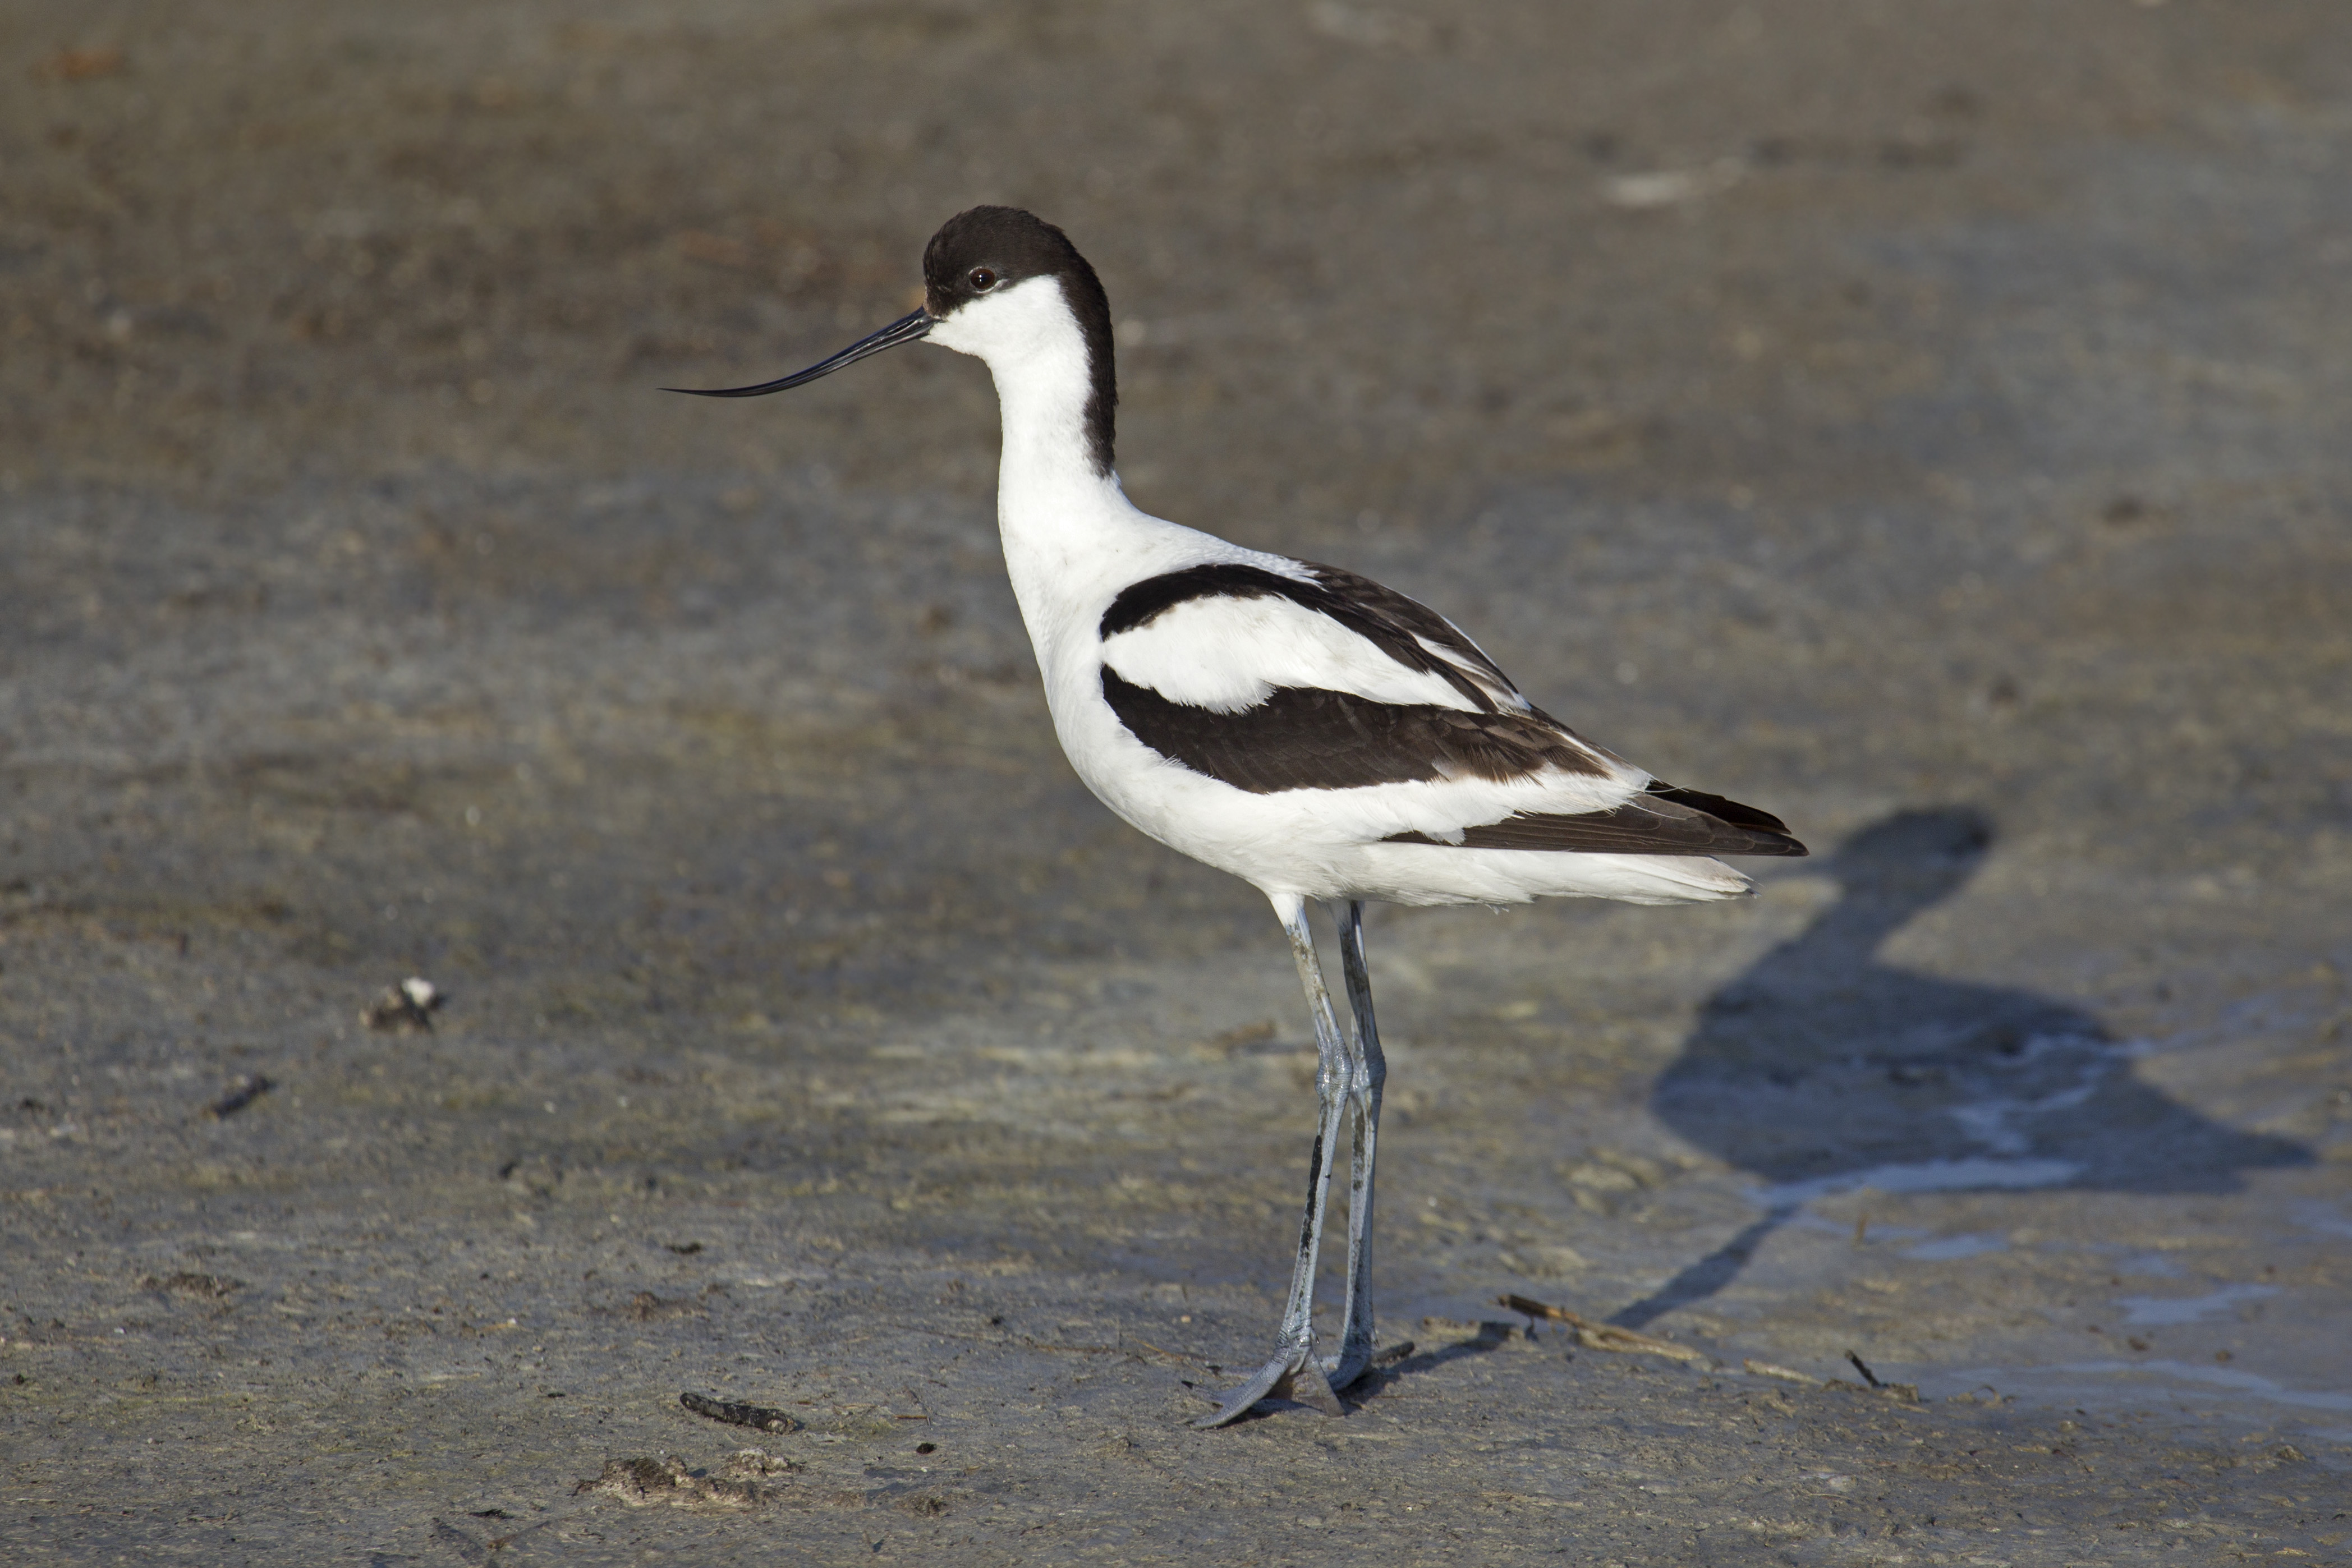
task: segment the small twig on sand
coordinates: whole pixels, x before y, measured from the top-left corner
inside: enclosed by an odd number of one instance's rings
[[[1845,1354],[1848,1361],[1861,1374],[1870,1392],[1900,1404],[1917,1406],[1922,1403],[1916,1385],[1885,1382],[1850,1348]],[[1830,1379],[1822,1385],[1825,1388],[1861,1391],[1857,1386],[1840,1379]]]
[[[1714,1359],[1702,1351],[1612,1325],[1590,1320],[1568,1310],[1513,1293],[1497,1299],[1497,1303],[1532,1318],[1564,1323],[1572,1330],[1579,1343],[1589,1349],[1622,1354],[1651,1354],[1684,1362],[1706,1363]]]
[[[261,1095],[274,1087],[273,1081],[258,1073],[244,1075],[234,1081],[227,1091],[208,1107],[210,1114],[217,1119],[226,1118],[244,1109]]]
[[[680,1405],[690,1412],[717,1421],[774,1433],[788,1433],[801,1429],[803,1424],[782,1410],[746,1403],[725,1402],[690,1392],[682,1392],[679,1396]]]

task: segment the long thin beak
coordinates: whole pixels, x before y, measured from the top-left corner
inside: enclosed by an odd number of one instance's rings
[[[662,390],[709,397],[732,398],[758,396],[791,389],[811,382],[858,361],[926,336],[933,321],[926,309],[918,309],[824,361],[796,373],[765,383],[731,389],[702,389],[666,388]]]

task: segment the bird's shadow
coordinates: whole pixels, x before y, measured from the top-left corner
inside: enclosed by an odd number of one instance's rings
[[[2238,1189],[2244,1170],[2309,1164],[2311,1152],[2288,1139],[2239,1132],[2204,1118],[2137,1078],[2126,1051],[2094,1015],[2025,989],[1942,978],[1881,962],[1879,949],[1914,917],[1961,888],[1988,855],[1995,835],[1981,812],[1958,808],[1900,812],[1860,831],[1822,864],[1842,889],[1836,903],[1717,992],[1653,1094],[1653,1111],[1683,1138],[1764,1181],[1765,1216],[1612,1321],[1632,1328],[1724,1289],[1767,1238],[1812,1197],[1850,1186],[1901,1192],[2049,1187],[2140,1193],[2221,1193]]]
[[[1474,1336],[1423,1350],[1415,1348],[1372,1367],[1339,1394],[1344,1406],[1352,1410],[1370,1402],[1393,1384],[1409,1377],[1431,1372],[1454,1362],[1492,1353],[1508,1343],[1515,1330],[1508,1322],[1488,1321],[1480,1322]]]

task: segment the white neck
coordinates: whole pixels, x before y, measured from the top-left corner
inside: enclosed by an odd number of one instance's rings
[[[1094,490],[1106,481],[1095,472],[1085,416],[1093,391],[1092,369],[1084,331],[1056,277],[1045,275],[971,301],[930,329],[929,341],[981,358],[989,366],[998,389],[1003,425],[1001,504],[1021,504],[1033,496],[1050,503],[1070,489]]]
[[[1117,476],[1095,473],[1085,417],[1093,385],[1083,340],[1072,320],[1066,341],[1050,341],[1018,355],[990,355],[988,361],[999,395],[1003,430],[999,490],[1000,516],[1005,518],[1100,505],[1103,490],[1118,491]]]
[[[1089,388],[1082,351],[1074,375],[1050,378],[992,365],[1002,407],[1003,442],[998,490],[998,522],[1009,577],[1042,665],[1051,668],[1063,638],[1084,630],[1069,618],[1116,547],[1115,537],[1136,515],[1115,474],[1095,474],[1087,444],[1083,413]]]
[[[930,329],[929,341],[982,358],[992,371],[1003,420],[998,508],[1009,573],[1041,656],[1058,640],[1060,616],[1055,610],[1101,571],[1106,554],[1118,551],[1123,533],[1139,520],[1113,474],[1096,473],[1085,418],[1094,385],[1085,335],[1056,279],[1044,276],[970,302]]]

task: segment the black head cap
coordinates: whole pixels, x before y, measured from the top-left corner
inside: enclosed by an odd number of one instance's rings
[[[1017,207],[987,205],[971,208],[949,220],[928,243],[923,264],[928,309],[932,318],[944,318],[974,298],[1041,276],[1055,277],[1085,335],[1093,386],[1085,411],[1089,455],[1097,473],[1107,476],[1112,469],[1117,396],[1111,321],[1106,295],[1094,270],[1060,229]]]

